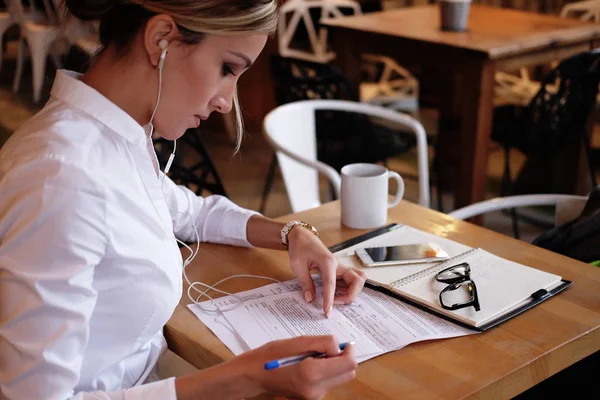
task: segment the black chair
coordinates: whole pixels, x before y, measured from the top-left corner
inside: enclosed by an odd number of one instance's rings
[[[513,195],[513,180],[510,169],[510,150],[515,147],[527,156],[539,156],[552,157],[568,146],[583,139],[593,187],[597,185],[591,152],[587,124],[596,102],[600,80],[600,48],[596,50],[574,56],[563,61],[542,81],[541,89],[527,106],[521,109],[514,106],[501,107],[495,110],[492,139],[504,147],[505,165],[501,191],[502,196]],[[511,210],[515,237],[519,238],[516,212]]]
[[[339,111],[321,110],[315,113],[315,126],[317,134],[317,158],[339,171],[345,165],[358,162],[383,162],[387,159],[407,151],[416,145],[415,135],[402,130],[404,128],[383,125],[376,120],[362,115]],[[331,65],[316,63],[273,55],[271,59],[271,72],[274,82],[276,103],[280,105],[296,101],[312,99],[329,99],[359,101],[358,91],[349,81],[340,70]],[[273,154],[266,179],[259,210],[264,213],[267,196],[270,191],[277,164],[275,154]]]
[[[215,194],[227,196],[224,186],[211,158],[206,149],[200,135],[198,129],[189,129],[177,142],[177,147],[175,157],[171,166],[169,173],[170,178],[177,184],[186,186],[197,195],[202,195],[205,190],[211,194]],[[173,150],[173,142],[159,138],[153,141],[161,169],[164,169]]]

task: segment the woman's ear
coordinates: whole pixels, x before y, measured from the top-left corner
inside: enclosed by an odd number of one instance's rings
[[[160,63],[160,57],[167,45],[175,40],[178,34],[177,25],[171,16],[163,14],[159,14],[151,18],[146,25],[144,32],[144,47],[149,61],[154,67],[158,67]]]

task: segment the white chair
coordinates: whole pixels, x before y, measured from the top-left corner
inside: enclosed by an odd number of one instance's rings
[[[350,11],[352,15],[357,15],[361,14],[360,5],[352,0],[289,0],[281,6],[279,13],[279,26],[277,31],[278,37],[279,55],[286,57],[290,57],[318,63],[327,63],[334,59],[336,54],[328,49],[327,34],[327,29],[321,27],[317,33],[311,14],[311,10],[317,10],[321,12],[321,18],[337,17],[342,17],[345,10]],[[304,50],[291,48],[291,43],[297,33],[298,26],[302,20],[306,30],[310,44],[310,49]]]
[[[561,10],[560,16],[565,17],[569,17],[573,16],[585,21],[592,21],[600,24],[600,0],[587,0],[583,1],[566,4]]]
[[[538,206],[556,206],[555,221],[556,226],[574,219],[581,213],[589,197],[583,196],[556,194],[533,194],[531,195],[521,195],[501,197],[476,203],[453,211],[447,214],[453,217],[462,220],[485,214],[490,212],[523,207]]]
[[[4,51],[3,46],[4,43],[3,38],[6,31],[12,26],[16,23],[16,19],[13,14],[12,10],[8,6],[8,2],[6,2],[7,8],[0,11],[0,72],[2,68],[3,55]],[[41,14],[34,8],[24,10],[27,19],[40,19]]]
[[[267,141],[275,150],[293,212],[298,212],[319,206],[321,202],[319,194],[319,184],[318,173],[325,175],[339,198],[341,183],[341,178],[338,172],[332,167],[317,160],[317,148],[315,126],[315,110],[337,110],[358,113],[399,124],[411,129],[416,135],[417,145],[419,180],[419,204],[429,208],[429,177],[427,147],[427,139],[422,125],[415,119],[407,115],[382,107],[368,104],[335,100],[307,100],[286,104],[273,110],[264,118],[264,131]]]
[[[336,57],[335,53],[329,49],[327,29],[322,26],[317,33],[310,10],[320,12],[320,18],[339,18],[345,16],[344,12],[354,15],[361,15],[362,13],[359,3],[354,0],[289,0],[281,6],[279,13],[278,44],[279,54],[284,57],[289,57],[317,63],[328,63]],[[382,69],[381,76],[377,82],[367,83],[362,83],[360,89],[361,101],[382,105],[400,111],[417,112],[418,106],[418,81],[409,71],[399,65],[392,58],[371,54],[364,54],[362,60]],[[297,33],[301,21],[308,35],[309,43],[309,49],[292,48],[292,42]]]
[[[513,74],[502,71],[495,72],[495,81],[496,85],[494,89],[495,97],[494,101],[496,105],[514,104],[520,106],[526,106],[541,88],[541,83],[530,79],[527,68],[521,68],[518,75]]]
[[[495,75],[496,86],[495,88],[496,104],[513,104],[522,106],[526,106],[537,93],[540,89],[542,83],[530,79],[527,68],[521,68],[518,74],[513,74],[501,71],[497,72]],[[574,17],[584,21],[592,21],[600,24],[600,0],[588,0],[567,4],[561,9],[560,16],[564,18]]]
[[[46,14],[46,18],[42,19],[29,17],[20,0],[7,0],[8,6],[21,29],[21,36],[19,40],[16,74],[13,83],[13,92],[17,93],[19,89],[22,75],[26,45],[29,49],[32,64],[33,76],[33,99],[35,103],[39,102],[44,79],[47,55],[50,53],[57,68],[61,68],[61,63],[56,45],[59,37],[59,26],[54,23],[51,15]]]
[[[372,104],[384,106],[399,111],[403,111],[417,113],[419,106],[418,102],[419,88],[419,82],[408,70],[397,64],[395,60],[385,56],[369,54],[362,54],[363,60],[382,66],[382,72],[378,81],[373,83],[367,82],[360,83],[360,96],[361,100]]]
[[[88,56],[92,57],[97,54],[101,47],[98,32],[100,23],[94,22],[95,23],[83,22],[75,18],[71,18],[67,21],[63,21],[67,25],[61,25],[61,38],[70,46],[74,46],[85,52]],[[46,13],[53,24],[60,25],[61,23],[55,10],[60,10],[62,6],[61,4],[62,0],[52,0],[54,7],[50,5],[49,0],[44,0],[44,4]]]
[[[2,60],[4,51],[3,46],[3,41],[4,35],[7,29],[11,27],[15,22],[12,16],[9,12],[0,10],[0,72],[2,68]]]

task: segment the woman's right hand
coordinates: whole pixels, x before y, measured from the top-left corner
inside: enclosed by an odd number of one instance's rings
[[[331,389],[354,379],[357,366],[353,345],[348,344],[343,351],[339,351],[339,344],[333,336],[305,336],[296,338],[271,342],[259,348],[247,352],[229,361],[176,380],[177,399],[233,399],[250,398],[266,393],[289,397],[315,400],[320,399]],[[326,353],[327,357],[321,358],[308,358],[299,363],[270,370],[264,370],[265,362],[303,354],[308,352]]]
[[[357,366],[353,346],[348,344],[343,352],[339,350],[339,342],[332,336],[306,336],[284,340],[275,341],[243,354],[231,361],[247,372],[251,381],[257,384],[260,392],[296,398],[311,399],[321,399],[331,389],[354,379]],[[299,363],[271,370],[265,370],[264,365],[267,361],[289,357],[314,351],[328,354],[326,358],[308,358]]]

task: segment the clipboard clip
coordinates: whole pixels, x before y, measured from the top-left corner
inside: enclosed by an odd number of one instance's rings
[[[545,289],[540,289],[532,294],[531,297],[532,299],[536,300],[540,300],[549,295],[549,292]]]

